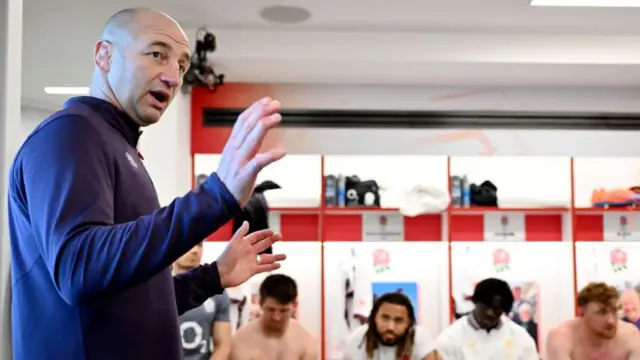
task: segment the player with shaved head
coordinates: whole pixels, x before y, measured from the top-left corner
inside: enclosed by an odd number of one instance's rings
[[[95,67],[90,95],[100,98],[107,99],[126,112],[139,126],[146,126],[158,122],[163,112],[179,90],[182,83],[182,77],[190,65],[190,52],[188,39],[181,27],[170,17],[163,13],[146,9],[126,9],[112,16],[105,27],[95,49]],[[157,64],[168,66],[168,71],[157,72]]]
[[[547,354],[544,360],[640,360],[640,331],[632,324],[620,320],[617,313],[618,297],[618,292],[616,288],[600,282],[587,284],[579,293],[577,299],[579,314],[577,318],[565,322],[549,331],[546,349]]]
[[[12,339],[14,360],[56,359],[77,360],[182,359],[182,346],[178,316],[198,307],[227,288],[239,285],[257,273],[276,270],[284,254],[260,254],[282,237],[267,229],[247,235],[249,224],[242,225],[216,262],[195,267],[172,277],[171,264],[241,212],[249,198],[261,169],[284,156],[283,148],[257,153],[267,132],[281,121],[279,102],[266,98],[258,101],[239,116],[223,152],[218,169],[196,188],[162,207],[152,181],[137,150],[142,128],[157,123],[181,87],[184,75],[190,65],[190,49],[187,37],[176,21],[164,13],[148,9],[127,9],[117,13],[108,22],[94,48],[94,70],[89,96],[71,98],[62,109],[43,121],[27,138],[17,154],[9,174],[9,220],[12,274]]]

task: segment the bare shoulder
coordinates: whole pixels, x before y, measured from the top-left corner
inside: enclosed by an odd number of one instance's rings
[[[568,320],[550,329],[547,335],[547,342],[548,346],[557,349],[569,349],[572,345],[572,335],[574,331],[576,324],[575,320]]]
[[[565,337],[573,333],[573,331],[576,325],[576,321],[572,319],[573,320],[568,320],[561,323],[549,329],[549,334],[554,334],[554,336],[561,337]]]
[[[305,360],[315,360],[319,359],[319,343],[311,333],[298,321],[294,319],[291,319],[287,333],[287,340],[292,349],[295,349],[294,352],[299,354],[300,357]]]
[[[294,319],[290,319],[290,326],[288,331],[288,335],[297,342],[306,344],[310,342],[313,343],[314,341],[314,336],[298,321]]]
[[[633,324],[624,321],[620,321],[618,328],[618,337],[629,349],[636,350],[640,350],[640,332],[637,327]]]
[[[244,342],[248,341],[255,340],[256,332],[255,321],[251,321],[244,326],[240,327],[237,331],[233,338],[234,342]]]

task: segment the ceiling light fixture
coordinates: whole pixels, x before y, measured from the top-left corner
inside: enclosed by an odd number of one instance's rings
[[[261,18],[269,22],[284,24],[295,24],[304,22],[311,18],[311,13],[307,10],[301,7],[280,5],[264,7],[260,12]]]
[[[640,0],[531,0],[530,3],[531,6],[564,7],[609,7],[611,8],[616,7],[623,8],[640,7]]]
[[[89,87],[45,87],[44,90],[45,93],[51,95],[89,95]]]

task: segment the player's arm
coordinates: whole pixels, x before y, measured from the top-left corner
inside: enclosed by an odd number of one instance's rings
[[[560,329],[556,328],[549,331],[546,341],[546,356],[542,357],[546,360],[571,360],[570,350],[565,337]]]
[[[51,121],[27,139],[16,159],[16,164],[11,174],[14,187],[22,187],[12,192],[12,196],[23,196],[26,207],[23,211],[28,212],[33,236],[56,289],[64,300],[72,305],[81,305],[96,301],[144,282],[166,269],[183,254],[223,225],[241,211],[239,204],[218,177],[214,174],[198,188],[175,200],[165,207],[132,221],[116,224],[117,219],[114,210],[115,177],[112,154],[102,135],[89,120],[79,116],[67,115]],[[199,269],[201,275],[194,287],[199,287],[208,294],[202,301],[223,291],[216,263]]]
[[[310,334],[305,342],[305,346],[303,355],[301,359],[302,360],[320,360],[320,356],[318,343],[317,342],[314,337]]]
[[[640,360],[640,333],[634,324],[630,324],[632,328],[629,332],[627,336],[627,343],[629,344],[630,352],[628,360]]]
[[[214,346],[214,350],[211,357],[211,360],[228,360],[231,352],[232,333],[232,329],[230,315],[231,300],[225,292],[223,294],[216,297],[216,305],[215,314],[212,327],[212,335]]]
[[[246,335],[246,328],[244,329],[240,329],[232,339],[230,351],[228,359],[231,360],[252,360],[251,354],[248,348],[248,344],[251,340]]]

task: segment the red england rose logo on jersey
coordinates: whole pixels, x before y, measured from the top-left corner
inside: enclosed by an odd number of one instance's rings
[[[493,265],[496,272],[501,272],[505,271],[509,269],[510,256],[508,252],[506,250],[502,249],[497,249],[493,251]]]
[[[373,265],[376,273],[380,273],[389,270],[390,261],[390,257],[389,252],[383,249],[376,249],[373,253]]]
[[[610,251],[610,261],[612,268],[614,272],[619,272],[627,269],[627,263],[628,257],[626,252],[620,249],[615,249]]]

